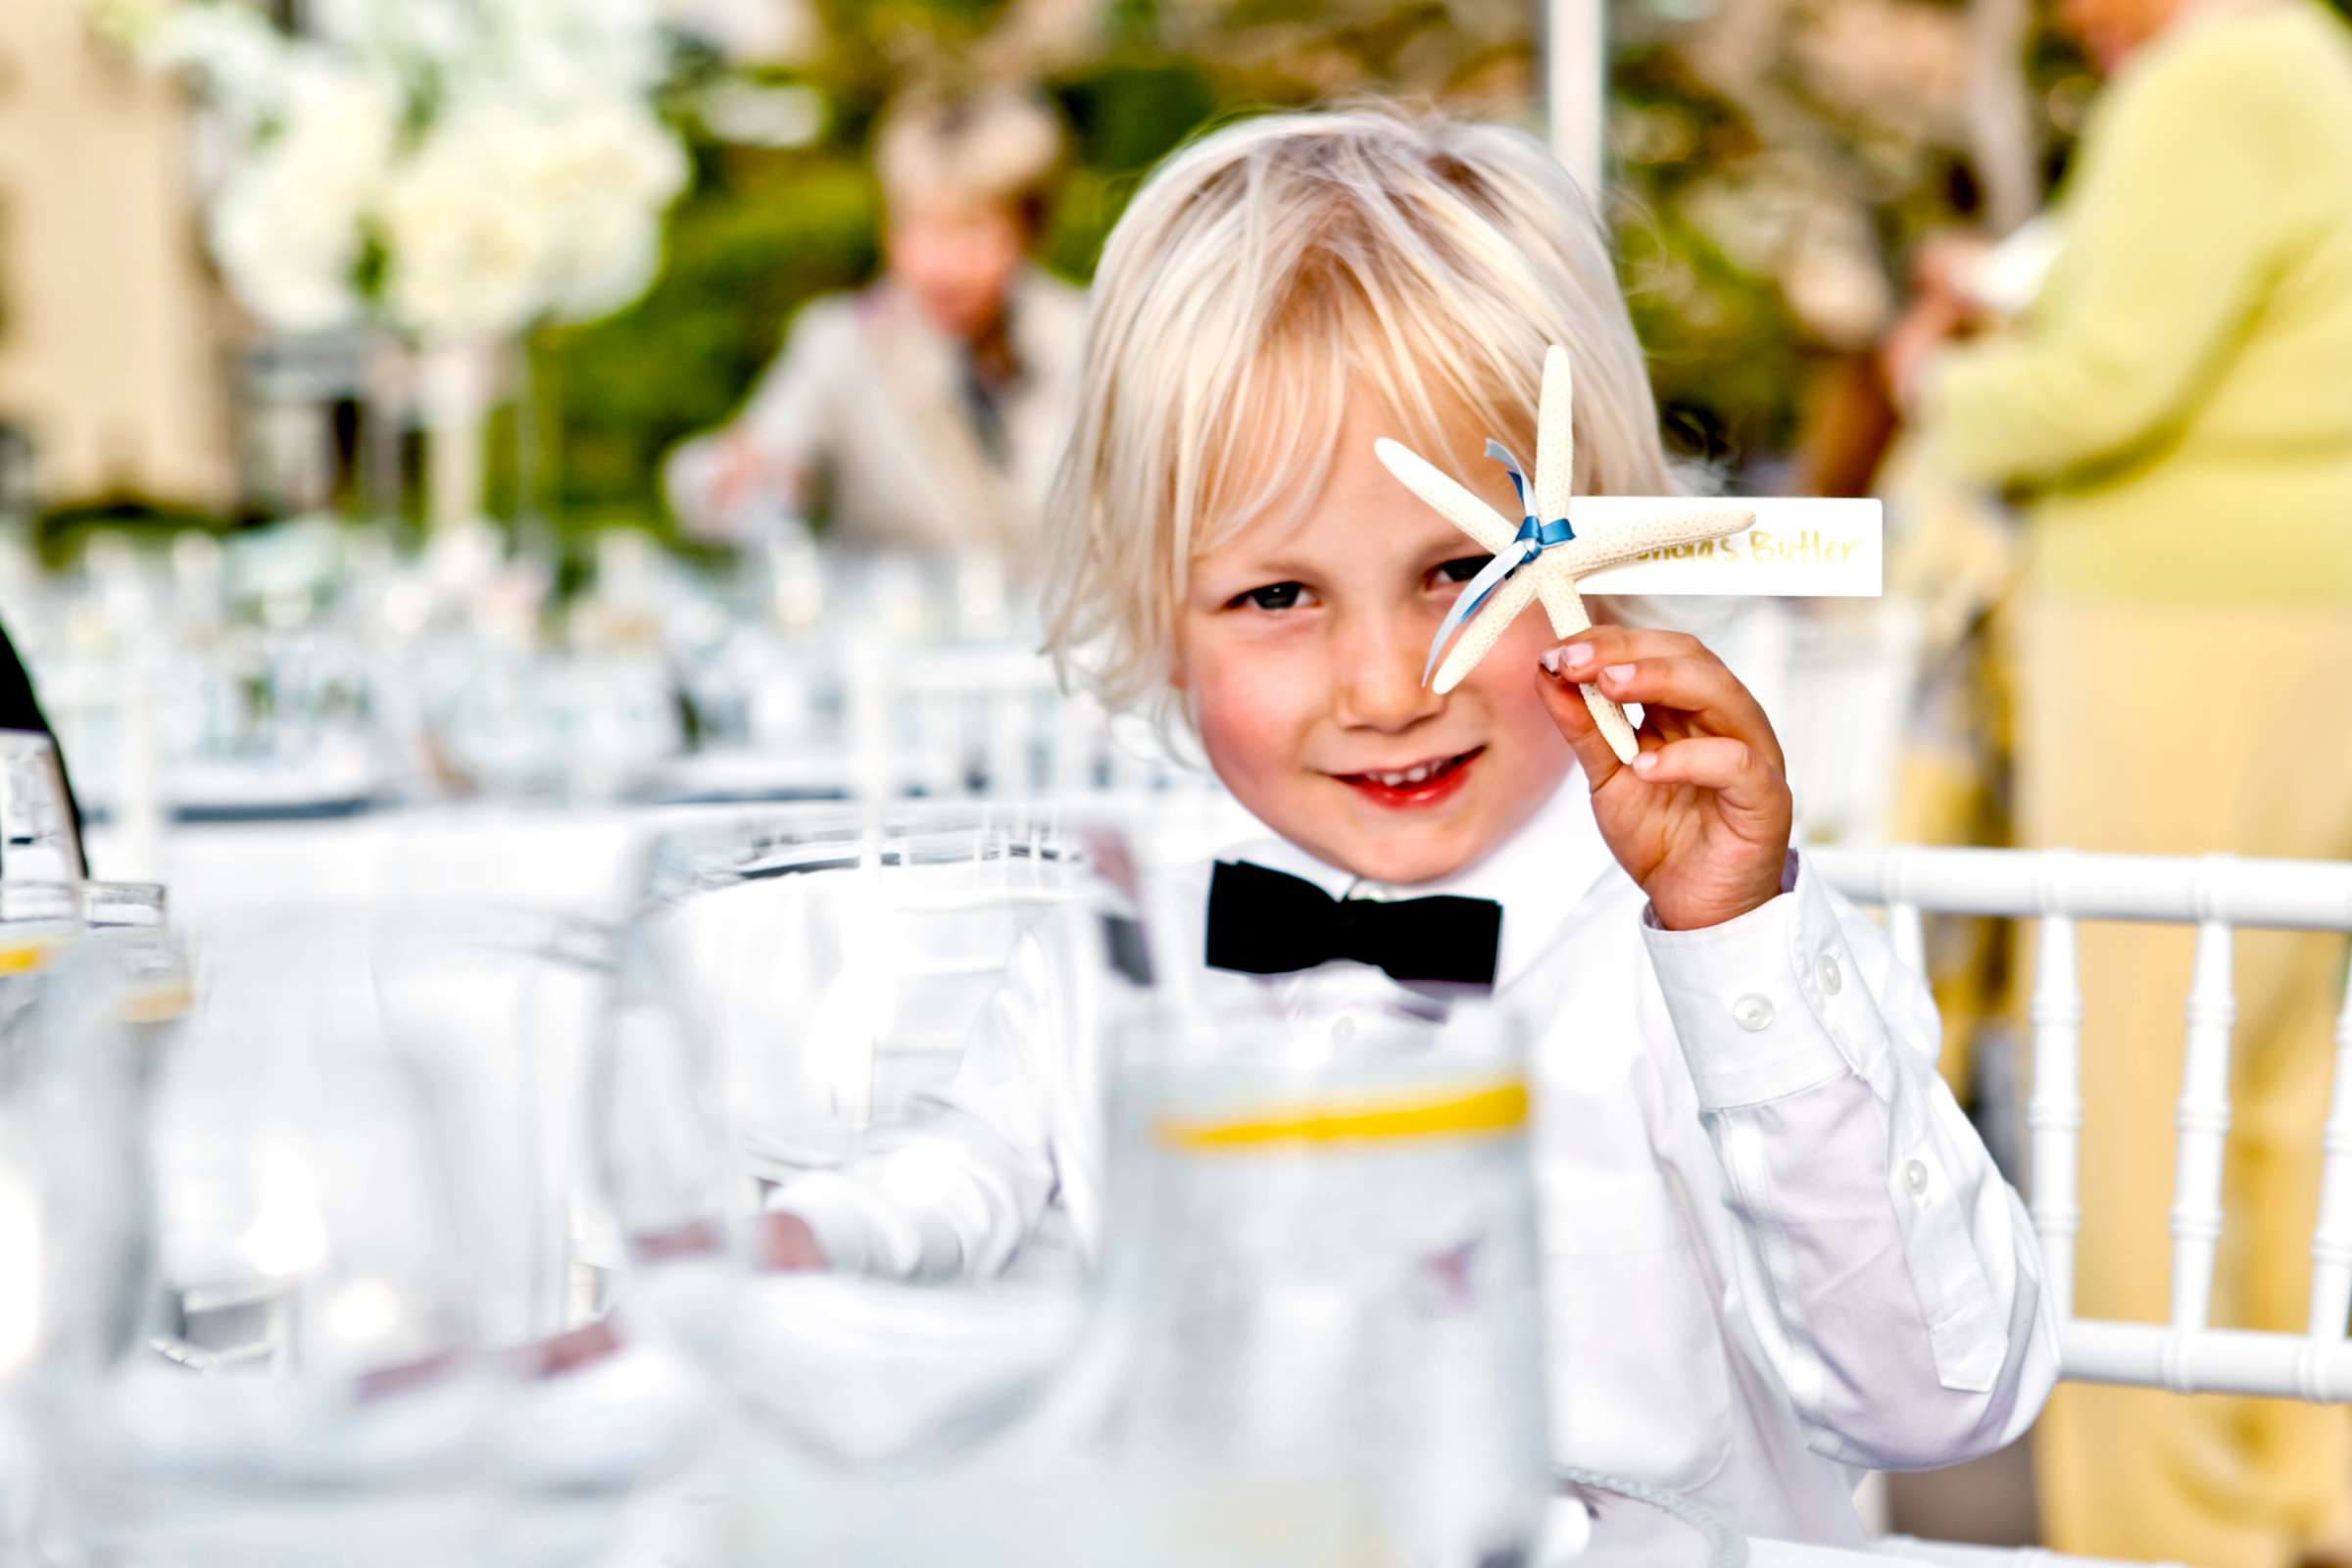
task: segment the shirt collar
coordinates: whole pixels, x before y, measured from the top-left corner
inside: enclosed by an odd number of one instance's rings
[[[1494,900],[1504,906],[1496,970],[1497,988],[1515,980],[1551,941],[1570,913],[1616,864],[1596,826],[1582,772],[1574,769],[1524,826],[1478,861],[1444,878],[1404,885],[1374,882],[1323,861],[1283,838],[1265,838],[1231,847],[1220,858],[1246,860],[1309,881],[1330,896],[1388,900],[1451,895]]]

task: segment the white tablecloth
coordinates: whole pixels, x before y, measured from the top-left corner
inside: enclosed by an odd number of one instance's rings
[[[745,816],[755,808],[733,806],[642,808],[487,805],[425,807],[313,819],[175,823],[163,844],[163,873],[174,921],[196,927],[222,914],[291,905],[436,898],[556,908],[604,918],[620,913],[635,877],[636,863],[651,836],[664,828]],[[87,846],[94,876],[122,876],[121,843],[109,824],[93,828]]]

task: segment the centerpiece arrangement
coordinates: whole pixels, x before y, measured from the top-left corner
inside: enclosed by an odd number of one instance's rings
[[[270,329],[301,333],[372,323],[419,351],[418,404],[434,447],[428,484],[435,520],[461,520],[479,512],[489,352],[543,320],[591,320],[631,303],[651,284],[661,262],[662,214],[689,180],[687,153],[656,106],[674,55],[658,0],[319,0],[304,8],[300,33],[285,32],[246,0],[104,0],[100,18],[154,65],[187,75],[208,110],[198,147],[206,243],[232,294]]]

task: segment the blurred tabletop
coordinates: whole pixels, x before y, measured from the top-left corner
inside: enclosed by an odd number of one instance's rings
[[[848,810],[848,802],[720,803],[662,805],[499,801],[388,807],[336,815],[172,823],[161,845],[161,869],[174,922],[192,928],[225,915],[292,906],[431,900],[518,906],[610,921],[626,915],[647,848],[662,832],[802,810]],[[1229,796],[1200,792],[1176,795],[1104,792],[990,808],[1117,816],[1147,864],[1196,859],[1264,832]],[[128,879],[126,841],[115,823],[92,824],[86,844],[93,876]],[[950,799],[941,808],[983,805]]]

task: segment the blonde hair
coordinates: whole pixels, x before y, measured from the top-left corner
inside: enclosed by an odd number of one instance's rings
[[[1109,236],[1094,282],[1079,413],[1048,502],[1047,639],[1066,683],[1088,689],[1114,710],[1153,706],[1166,698],[1190,562],[1279,506],[1303,509],[1330,469],[1349,390],[1377,395],[1406,444],[1436,457],[1462,426],[1504,439],[1530,461],[1543,351],[1554,341],[1569,349],[1575,372],[1575,482],[1578,493],[1673,493],[1641,349],[1617,285],[1605,235],[1576,182],[1537,139],[1519,130],[1386,107],[1265,116],[1224,127],[1170,155],[1139,191]]]
[[[1042,224],[1047,195],[1064,152],[1061,124],[1054,110],[1034,93],[997,84],[957,93],[916,88],[894,100],[881,117],[874,139],[874,163],[886,201],[895,204],[933,199],[1009,206],[1017,210],[1034,234]]]

